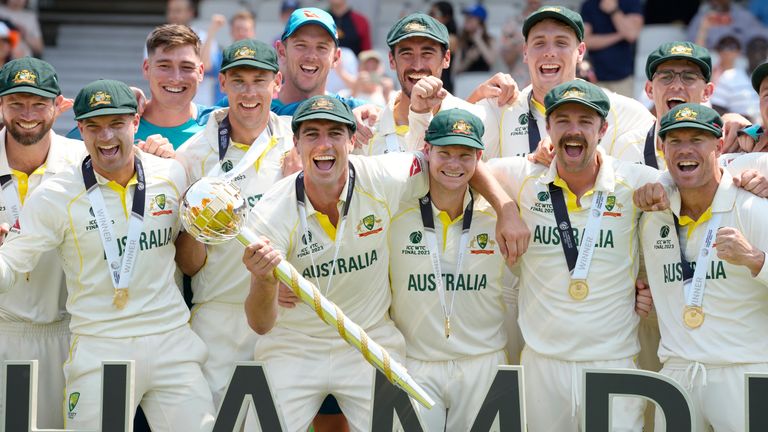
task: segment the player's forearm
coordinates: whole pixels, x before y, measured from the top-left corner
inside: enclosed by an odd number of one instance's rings
[[[469,183],[472,188],[479,192],[494,209],[498,215],[503,214],[503,209],[507,206],[511,205],[516,207],[514,200],[507,194],[493,175],[488,167],[484,162],[480,161],[474,174]]]
[[[176,250],[175,260],[179,268],[185,275],[194,276],[205,264],[207,257],[207,253],[205,245],[199,242],[186,232],[181,232],[175,242]]]
[[[249,325],[257,334],[265,334],[273,328],[277,319],[278,307],[278,286],[277,282],[253,275],[251,275],[250,291],[245,302],[245,311]]]

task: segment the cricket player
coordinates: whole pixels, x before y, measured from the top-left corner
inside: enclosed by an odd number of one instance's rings
[[[582,60],[587,48],[584,42],[584,26],[580,14],[562,6],[543,6],[526,18],[522,30],[525,39],[524,57],[529,69],[532,83],[521,91],[515,103],[507,107],[499,108],[491,99],[483,102],[488,113],[485,120],[487,128],[485,159],[534,153],[542,138],[549,136],[545,127],[545,96],[553,87],[576,78],[576,66]],[[646,132],[653,122],[653,116],[639,102],[606,90],[611,108],[606,117],[608,128],[600,144],[607,154],[623,160],[638,161],[639,155],[625,154],[630,131],[637,129]]]
[[[28,56],[6,63],[0,71],[0,109],[6,129],[0,135],[0,218],[2,235],[15,223],[27,199],[43,180],[68,169],[84,156],[85,150],[82,142],[68,139],[56,134],[52,129],[56,116],[60,113],[63,100],[56,72],[49,63]],[[66,286],[58,257],[54,250],[41,255],[38,265],[15,280],[13,285],[0,295],[0,360],[38,360],[38,407],[37,428],[63,429],[61,410],[64,391],[64,377],[62,366],[67,357],[69,345],[69,316],[66,311]],[[0,398],[0,410],[3,407],[4,394]]]
[[[282,79],[274,49],[259,41],[246,39],[234,43],[224,50],[220,76],[220,85],[230,101],[230,107],[217,110],[211,115],[205,130],[195,135],[177,151],[177,158],[186,169],[190,182],[194,182],[205,176],[220,176],[228,179],[239,188],[248,205],[252,207],[275,182],[283,177],[285,155],[293,148],[292,134],[289,117],[280,117],[270,112],[270,104],[274,93],[279,90]],[[184,273],[194,275],[192,280],[193,304],[191,327],[209,347],[209,357],[202,369],[211,388],[216,407],[221,401],[235,362],[252,359],[257,336],[249,327],[243,313],[243,304],[250,287],[250,274],[241,262],[242,246],[236,242],[205,246],[186,234],[182,232],[175,257]]]
[[[389,236],[392,301],[390,315],[405,339],[407,368],[414,378],[430,395],[436,403],[432,409],[420,409],[420,414],[428,431],[469,431],[494,378],[497,365],[507,363],[505,348],[507,337],[503,324],[506,310],[505,297],[514,295],[511,285],[504,286],[504,275],[509,272],[493,238],[496,215],[487,203],[470,191],[468,184],[481,157],[484,126],[479,118],[462,109],[449,109],[438,112],[427,129],[425,155],[429,162],[429,193],[419,199],[401,203],[399,213],[393,218]]]
[[[491,169],[510,195],[519,198],[521,215],[533,233],[532,243],[520,263],[519,322],[526,345],[521,360],[526,372],[526,394],[529,431],[579,431],[582,388],[581,372],[585,367],[635,368],[633,357],[639,352],[637,332],[639,318],[635,312],[635,280],[638,270],[637,224],[640,213],[631,203],[634,189],[656,179],[659,172],[646,166],[624,162],[608,156],[598,144],[608,127],[606,118],[610,112],[610,98],[598,87],[583,80],[574,80],[552,88],[545,98],[547,130],[555,146],[555,161],[548,167],[531,163],[525,158],[504,158],[489,162]],[[616,397],[612,403],[612,430],[641,431],[644,402],[636,398]]]
[[[248,223],[252,230],[270,241],[259,240],[246,249],[242,259],[253,275],[245,307],[250,327],[262,335],[255,345],[255,359],[264,361],[288,430],[305,430],[327,394],[334,394],[353,431],[367,430],[370,426],[373,368],[332,329],[319,321],[314,311],[304,306],[277,309],[277,282],[271,272],[283,257],[289,260],[303,277],[311,281],[352,320],[400,362],[404,359],[405,347],[402,335],[395,327],[388,315],[391,298],[388,275],[389,255],[386,240],[391,221],[401,201],[415,200],[427,194],[428,186],[425,163],[419,153],[396,153],[373,158],[348,156],[356,125],[350,109],[337,99],[329,96],[316,96],[302,103],[293,118],[294,141],[302,160],[303,172],[280,180],[254,207]],[[505,215],[504,222],[515,224],[515,234],[503,240],[510,256],[517,257],[527,246],[527,229],[520,223],[514,204],[479,170],[481,183],[473,182],[499,213]]]
[[[413,13],[397,21],[390,29],[387,36],[387,44],[390,49],[390,67],[395,71],[402,90],[398,91],[381,113],[375,127],[376,133],[371,140],[354,153],[368,155],[374,155],[406,150],[406,135],[409,130],[409,108],[414,109],[412,94],[418,83],[423,89],[423,95],[434,93],[442,89],[441,73],[449,67],[451,59],[448,31],[444,24],[427,15],[420,13]],[[481,108],[454,96],[443,90],[442,98],[435,97],[435,106],[424,106],[423,109],[435,111],[454,108],[461,108],[480,116],[484,115]],[[417,138],[422,141],[423,135]]]
[[[135,404],[141,404],[153,431],[209,431],[213,423],[213,406],[210,392],[200,368],[207,355],[206,346],[188,327],[189,313],[174,280],[174,241],[179,229],[178,206],[180,195],[186,185],[186,177],[182,167],[175,160],[161,159],[144,153],[132,144],[138,121],[135,95],[124,83],[101,79],[84,87],[75,98],[74,110],[88,155],[71,169],[58,173],[45,181],[26,200],[17,225],[0,249],[0,287],[17,289],[17,282],[34,269],[45,252],[56,250],[64,270],[68,292],[67,310],[71,316],[72,342],[64,369],[66,388],[64,405],[65,427],[73,429],[96,429],[99,423],[101,398],[101,362],[108,359],[135,360]]]
[[[644,213],[640,223],[642,244],[649,281],[661,328],[659,355],[664,364],[661,373],[675,380],[688,390],[691,397],[694,417],[693,430],[743,431],[745,427],[745,372],[768,372],[768,344],[760,333],[768,323],[768,271],[765,265],[765,252],[768,248],[768,232],[765,227],[764,216],[768,210],[768,202],[736,187],[729,172],[719,166],[718,161],[723,144],[723,121],[713,109],[696,104],[683,104],[675,107],[661,119],[659,133],[668,170],[661,181],[673,181],[676,187],[666,192],[656,183],[635,192],[638,205],[649,210],[656,208],[672,210]],[[656,416],[656,430],[665,430],[664,416]]]

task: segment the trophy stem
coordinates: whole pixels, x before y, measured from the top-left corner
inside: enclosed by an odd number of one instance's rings
[[[385,374],[388,380],[405,391],[414,399],[427,408],[431,408],[435,403],[426,392],[410,377],[405,368],[395,360],[391,359],[387,351],[368,337],[364,330],[351,320],[346,317],[338,306],[324,296],[320,292],[313,284],[303,277],[297,271],[287,260],[283,259],[274,270],[274,274],[277,279],[287,286],[322,319],[325,323],[336,330],[341,337],[362,354],[365,360]],[[246,246],[256,241],[259,237],[248,228],[244,227],[236,237],[239,242]]]

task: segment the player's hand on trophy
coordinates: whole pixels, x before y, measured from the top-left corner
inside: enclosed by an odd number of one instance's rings
[[[270,244],[270,240],[265,237],[261,237],[246,247],[243,256],[243,262],[248,270],[256,277],[260,278],[267,282],[277,283],[277,279],[274,274],[274,270],[282,259],[278,251],[274,250]]]
[[[738,229],[731,227],[722,227],[718,229],[714,246],[717,252],[717,257],[733,265],[742,265],[748,267],[751,271],[753,276],[757,275],[763,267],[765,256],[764,252],[752,246]]]
[[[289,287],[281,283],[278,290],[278,305],[282,307],[289,308],[294,308],[301,300]]]
[[[555,154],[554,151],[554,147],[552,144],[550,137],[545,137],[541,139],[534,153],[529,153],[527,156],[528,160],[531,162],[543,165],[549,167],[554,159]]]
[[[163,158],[169,158],[167,159],[175,158],[176,153],[175,152],[173,146],[167,138],[159,134],[154,134],[147,137],[146,141],[139,140],[137,143],[138,148],[147,153]]]
[[[764,198],[768,197],[768,180],[757,170],[753,169],[749,169],[742,172],[740,176],[732,178],[735,185],[757,196]]]
[[[635,309],[636,313],[642,317],[647,317],[653,308],[653,301],[650,288],[646,280],[642,279],[636,279],[636,298]]]
[[[418,81],[411,91],[410,108],[414,113],[423,114],[431,111],[441,103],[448,93],[443,87],[443,83],[439,78],[432,76],[425,76]]]
[[[670,204],[669,199],[661,183],[649,183],[635,190],[633,196],[633,200],[636,207],[643,211],[662,211],[670,208]]]

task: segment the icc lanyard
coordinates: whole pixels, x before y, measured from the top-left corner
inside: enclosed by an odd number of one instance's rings
[[[703,323],[705,315],[702,307],[706,281],[706,275],[710,260],[714,252],[712,248],[714,244],[717,232],[722,217],[722,213],[713,213],[705,232],[704,240],[696,260],[696,265],[695,269],[691,269],[691,263],[686,260],[684,254],[682,247],[680,247],[680,255],[684,282],[683,282],[685,302],[686,304],[683,311],[683,320],[686,326],[692,329],[700,327]],[[680,227],[678,217],[673,215],[676,229],[679,234]]]
[[[658,169],[658,165],[656,155],[656,124],[654,123],[651,127],[647,134],[644,146],[643,154],[645,165],[651,167]]]
[[[532,101],[533,91],[532,89],[528,96],[527,103],[528,101],[528,110],[527,114],[528,122],[528,130],[529,152],[534,154],[538,146],[541,138],[537,123],[534,116],[532,108]]]
[[[0,188],[2,189],[3,197],[10,214],[10,225],[13,226],[19,217],[21,207],[20,200],[17,188],[12,180],[12,174],[8,174],[0,176]]]
[[[335,250],[326,288],[323,294],[327,295],[330,288],[343,235],[346,225],[347,217],[355,186],[356,172],[351,162],[349,164],[349,175],[347,187],[347,192],[339,224],[339,228],[336,233],[335,240]],[[295,186],[302,233],[306,239],[313,268],[315,265],[311,244],[311,235],[308,228],[308,223],[306,211],[304,180],[304,172],[302,171],[297,175]],[[320,286],[318,272],[316,272],[315,278],[319,290]]]
[[[435,228],[434,219],[430,195],[428,194],[419,200],[420,210],[426,237],[427,246],[429,250],[437,290],[444,316],[444,329],[446,339],[450,337],[451,328],[450,325],[450,319],[452,314],[456,291],[454,290],[451,296],[450,305],[446,300],[446,290],[443,281],[439,254],[439,250]],[[464,257],[468,242],[473,213],[473,208],[474,200],[471,191],[469,191],[470,199],[468,204],[464,211],[462,223],[462,230],[457,254],[456,275],[460,273]]]
[[[548,187],[555,217],[560,235],[561,243],[571,277],[569,288],[569,295],[575,300],[582,300],[588,296],[589,288],[586,280],[593,256],[600,227],[606,204],[605,191],[595,191],[591,207],[580,248],[576,245],[562,189],[551,182]]]
[[[112,223],[94,173],[91,157],[87,155],[82,165],[82,173],[87,194],[95,215],[107,261],[109,271],[115,291],[112,304],[118,309],[123,309],[128,300],[128,289],[139,250],[139,239],[143,225],[146,191],[145,176],[141,162],[138,156],[134,156],[134,166],[137,177],[137,184],[134,193],[126,242],[122,259],[120,258],[115,235],[112,227]]]
[[[234,168],[224,174],[224,178],[229,182],[253,165],[258,174],[261,162],[266,155],[278,142],[277,138],[273,137],[271,131],[271,126],[269,123],[265,130],[271,137],[267,140],[262,133],[249,147],[247,152]],[[229,147],[231,126],[227,115],[221,122],[218,129],[218,144],[219,150],[218,154],[220,164],[224,158]],[[217,168],[221,171],[221,163]],[[219,173],[212,173],[213,176]]]

